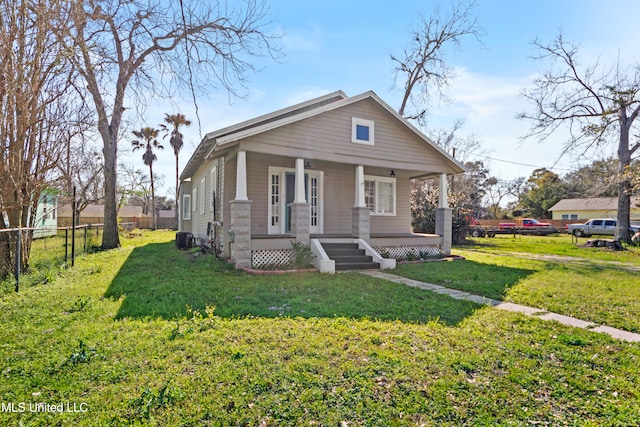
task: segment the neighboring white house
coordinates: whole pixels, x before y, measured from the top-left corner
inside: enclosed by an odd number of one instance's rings
[[[561,200],[549,209],[552,213],[552,219],[557,220],[571,220],[599,218],[617,218],[617,207],[618,199],[610,197],[603,197],[601,198],[567,199]],[[640,197],[631,197],[631,212],[630,216],[632,221],[640,221]]]
[[[41,192],[35,215],[30,223],[25,226],[29,228],[34,228],[33,237],[34,239],[46,237],[55,236],[57,232],[57,226],[59,191],[54,188],[47,188]],[[9,221],[6,212],[2,212],[6,224]]]
[[[48,188],[41,193],[33,223],[34,224],[28,225],[35,228],[33,238],[38,238],[54,236],[57,234],[58,203],[59,197],[59,193],[58,189]]]
[[[204,240],[209,229],[214,231],[222,256],[234,259],[237,268],[279,263],[291,257],[293,242],[309,245],[316,256],[316,265],[323,271],[331,271],[334,259],[328,253],[328,244],[353,243],[379,262],[381,252],[392,258],[401,257],[409,253],[449,254],[451,249],[451,211],[447,203],[446,190],[447,176],[464,172],[464,167],[372,92],[350,97],[339,91],[207,134],[190,159],[181,175],[179,229]],[[436,234],[431,235],[411,233],[410,184],[411,178],[438,178],[443,189],[439,204]],[[380,262],[384,269],[396,263]]]

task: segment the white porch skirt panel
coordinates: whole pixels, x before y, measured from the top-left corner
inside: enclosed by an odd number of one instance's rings
[[[293,258],[293,249],[273,249],[271,250],[256,250],[252,251],[252,268],[260,269],[261,268],[272,268],[289,266]]]
[[[420,245],[416,246],[410,245],[401,245],[399,246],[377,246],[373,248],[385,258],[393,258],[399,260],[405,260],[409,258],[413,258],[416,259],[425,257],[426,258],[438,258],[444,256],[444,248],[440,245]]]

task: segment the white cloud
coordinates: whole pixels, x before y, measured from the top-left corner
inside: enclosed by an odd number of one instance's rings
[[[538,167],[556,168],[557,173],[562,174],[572,167],[570,158],[558,160],[566,139],[558,135],[541,144],[534,139],[521,140],[528,134],[531,123],[515,118],[518,113],[531,108],[520,95],[522,89],[531,84],[532,76],[514,78],[498,77],[474,73],[470,70],[462,68],[456,71],[458,76],[449,89],[447,95],[451,100],[451,104],[439,109],[434,113],[432,122],[437,122],[437,126],[447,127],[457,120],[464,119],[464,125],[460,132],[463,136],[473,135],[481,141],[483,153],[470,160],[481,160],[489,167],[494,175],[507,179],[530,176],[531,172]]]

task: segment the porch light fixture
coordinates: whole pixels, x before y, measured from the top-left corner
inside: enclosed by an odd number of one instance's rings
[[[391,169],[390,176],[396,176],[395,172],[396,171],[392,170]]]
[[[311,162],[309,161],[305,161],[304,164],[304,168],[311,168]]]

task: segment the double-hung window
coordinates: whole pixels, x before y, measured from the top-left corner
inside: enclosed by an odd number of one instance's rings
[[[183,196],[183,204],[182,208],[183,216],[183,220],[190,220],[191,218],[191,195],[186,194],[184,195]],[[194,191],[195,193],[195,188]]]
[[[374,176],[365,176],[365,203],[372,211],[372,215],[379,215],[394,216],[396,213],[396,182],[395,178],[390,178]]]
[[[205,177],[202,177],[200,183],[200,191],[199,208],[199,212],[201,215],[205,213],[206,197],[206,184]]]

